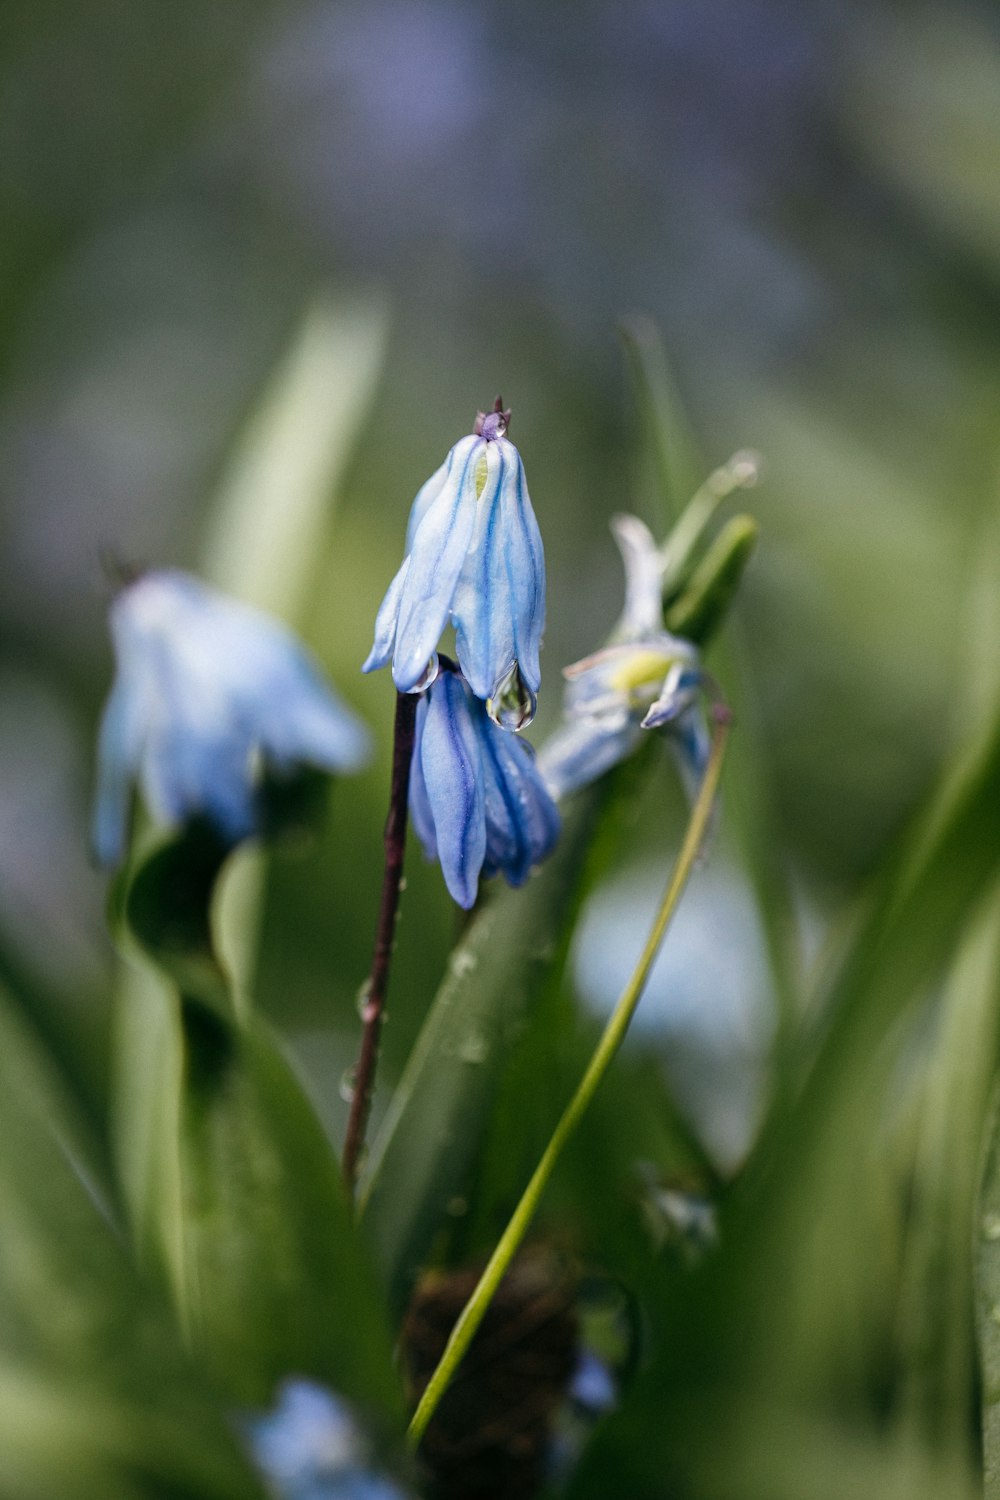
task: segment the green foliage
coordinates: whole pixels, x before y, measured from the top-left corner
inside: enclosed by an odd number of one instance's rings
[[[149,856],[132,879],[124,907],[131,933],[174,986],[173,1016],[181,1037],[176,1106],[166,1119],[176,1119],[177,1141],[162,1144],[177,1154],[179,1188],[160,1218],[164,1234],[177,1235],[174,1287],[179,1317],[200,1357],[242,1404],[264,1405],[281,1378],[291,1373],[315,1376],[354,1400],[391,1409],[398,1400],[388,1337],[372,1271],[356,1231],[330,1143],[267,1025],[255,1017],[239,1024],[212,940],[210,903],[226,851],[208,830],[196,824]]]
[[[0,1314],[4,1335],[0,1374],[0,1494],[7,1500],[105,1500],[110,1493],[130,1497],[184,1494],[204,1500],[247,1500],[261,1492],[239,1451],[219,1393],[185,1355],[166,1302],[138,1277],[114,1210],[85,1172],[79,1120],[46,1057],[40,1052],[4,995],[0,995],[0,1199],[3,1203]]]

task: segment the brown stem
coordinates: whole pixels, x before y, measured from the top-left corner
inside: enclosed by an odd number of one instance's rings
[[[418,695],[397,692],[395,715],[393,758],[389,809],[384,832],[385,864],[372,967],[362,1014],[363,1028],[360,1052],[353,1079],[353,1091],[343,1154],[343,1173],[349,1192],[353,1192],[372,1097],[391,961],[403,870],[407,827],[408,794]]]

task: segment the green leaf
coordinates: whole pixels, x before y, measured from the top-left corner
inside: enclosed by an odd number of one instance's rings
[[[212,931],[211,910],[216,883],[231,849],[207,823],[193,822],[178,836],[161,845],[144,861],[130,882],[124,904],[124,918],[140,946],[155,957],[156,963],[183,996],[195,998],[227,1015],[230,1009],[229,983],[216,956]]]
[[[588,858],[608,791],[607,785],[582,794],[566,817],[558,848],[524,890],[497,889],[479,912],[451,956],[447,973],[399,1082],[361,1178],[359,1200],[364,1223],[389,1286],[390,1301],[397,1310],[445,1217],[446,1205],[461,1191],[477,1154],[504,1063],[530,1018],[541,991],[558,980],[587,877]]]
[[[635,316],[620,324],[619,333],[632,379],[662,506],[662,521],[673,522],[695,490],[703,470],[697,446],[668,363],[661,335],[655,323],[649,317]]]
[[[78,1121],[51,1067],[0,992],[0,1325],[4,1331],[0,1367],[0,1495],[7,1499],[107,1500],[107,1496],[183,1495],[206,1500],[250,1500],[261,1492],[238,1447],[228,1419],[211,1387],[182,1353],[167,1306],[156,1290],[140,1280],[109,1207],[80,1167]]]
[[[161,1113],[161,1152],[174,1161],[174,1171],[164,1170],[158,1221],[162,1258],[170,1267],[180,1315],[193,1345],[226,1388],[245,1404],[264,1404],[280,1378],[297,1372],[326,1381],[349,1398],[394,1410],[400,1401],[383,1310],[376,1282],[354,1224],[330,1142],[270,1030],[258,1019],[241,1026],[233,1015],[224,973],[214,954],[210,913],[215,883],[225,852],[210,833],[196,825],[153,853],[134,877],[124,908],[133,935],[170,981],[176,993],[160,997],[170,1007],[179,1058],[160,1058],[174,1105]]]
[[[247,1400],[265,1400],[275,1381],[293,1372],[315,1376],[356,1401],[398,1410],[400,1393],[392,1369],[391,1347],[374,1276],[358,1238],[332,1148],[291,1070],[262,1021],[241,1032],[195,1002],[184,1003],[186,1062],[181,1109],[181,1157],[185,1306],[193,1340],[213,1369]]]
[[[728,611],[757,542],[759,530],[756,522],[749,515],[731,517],[711,544],[703,559],[693,571],[682,593],[675,598],[666,613],[666,625],[671,632],[699,643],[713,636]]]
[[[988,1183],[979,1225],[975,1221],[986,1126],[1000,1052],[1000,891],[997,887],[969,928],[947,980],[922,1090],[918,1141],[897,1318],[903,1367],[902,1414],[915,1430],[937,1444],[964,1452],[968,1446],[968,1414],[974,1408],[975,1364],[973,1317],[973,1272],[970,1243],[978,1226],[981,1265],[993,1268],[992,1284],[980,1280],[980,1325],[984,1352],[992,1351],[994,1379],[984,1358],[985,1386],[1000,1384],[1000,1329],[990,1315],[1000,1303],[1000,1257],[989,1234],[1000,1235],[1000,1182]],[[992,1442],[994,1467],[1000,1468],[1000,1416],[986,1405],[985,1430]]]
[[[987,1500],[996,1500],[1000,1495],[1000,1093],[996,1080],[996,1050],[989,1058],[994,1067],[993,1095],[991,1101],[988,1146],[983,1174],[975,1239],[976,1307],[982,1399],[982,1429],[985,1472],[984,1491]],[[979,996],[990,997],[996,1012],[1000,960],[994,915],[994,932],[984,925],[976,950],[969,954],[969,963],[980,967],[980,972],[971,976]]]

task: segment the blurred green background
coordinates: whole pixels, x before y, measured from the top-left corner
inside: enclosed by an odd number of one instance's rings
[[[238,976],[289,1041],[333,1137],[347,1113],[338,1086],[354,1052],[380,881],[392,699],[387,673],[360,677],[378,602],[399,561],[411,497],[498,390],[510,406],[548,556],[549,613],[536,744],[558,720],[560,668],[599,644],[621,609],[621,572],[606,522],[632,508],[663,535],[670,519],[617,330],[624,318],[667,369],[690,433],[672,456],[683,490],[741,447],[763,454],[762,482],[735,503],[758,518],[762,538],[713,664],[738,711],[721,830],[651,982],[634,1039],[554,1181],[543,1227],[582,1256],[641,1286],[659,1361],[580,1483],[597,1495],[655,1428],[643,1493],[658,1494],[663,1462],[697,1452],[695,1494],[762,1496],[863,1496],[973,1494],[977,1486],[970,1232],[996,1047],[996,932],[975,911],[994,874],[988,776],[882,880],[884,859],[945,766],[977,739],[997,701],[1000,421],[1000,17],[994,4],[763,0],[547,6],[394,0],[357,4],[86,0],[73,6],[7,0],[0,30],[0,539],[0,984],[17,994],[99,1121],[108,1113],[116,993],[141,1017],[148,981],[116,962],[104,925],[105,880],[87,863],[87,825],[97,715],[111,679],[107,560],[181,565],[293,622],[377,736],[368,772],[333,787],[324,831],[270,856],[243,850],[226,877],[222,926]],[[454,1211],[452,1258],[488,1245],[580,1068],[589,1036],[632,963],[682,821],[683,804],[665,756],[644,786],[582,920],[566,984],[513,1054],[471,1198]],[[458,929],[439,874],[411,847],[378,1110],[410,1049]],[[692,1283],[684,1255],[652,1264],[639,1219],[682,1163],[729,1173],[751,1143],[767,1079],[777,1081],[759,1152],[724,1206],[723,1255]],[[118,1165],[138,1175],[144,1146],[125,1131]]]
[[[808,941],[871,867],[962,730],[953,687],[973,629],[966,604],[995,501],[1000,390],[1000,22],[991,4],[743,3],[469,7],[444,1],[200,6],[90,0],[71,7],[6,5],[0,65],[2,576],[0,600],[0,922],[13,954],[51,998],[54,1023],[87,1040],[99,1076],[111,955],[101,926],[103,883],[86,865],[86,821],[95,719],[111,675],[102,556],[193,567],[293,618],[379,736],[379,758],[363,778],[336,789],[326,838],[300,858],[278,857],[262,944],[263,1003],[295,1033],[349,1025],[374,915],[391,708],[387,680],[358,676],[379,598],[399,559],[408,505],[417,487],[498,389],[510,404],[548,554],[549,613],[539,734],[556,718],[560,667],[597,643],[620,608],[620,574],[606,519],[625,506],[665,528],[614,328],[639,312],[658,324],[697,444],[709,465],[750,444],[765,456],[765,478],[750,499],[763,536],[739,605],[741,649],[778,859],[798,892]],[[387,1045],[398,1063],[432,990],[453,925],[439,877],[415,858],[402,935],[401,974]],[[260,409],[268,393],[293,404],[271,452]],[[659,870],[655,820],[634,851]],[[289,534],[280,568],[271,543]]]

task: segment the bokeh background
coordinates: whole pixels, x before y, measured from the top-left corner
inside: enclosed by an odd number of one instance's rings
[[[538,739],[557,717],[559,668],[598,643],[620,609],[620,571],[606,522],[621,507],[666,526],[616,328],[628,316],[658,328],[704,471],[746,445],[764,454],[764,480],[741,504],[759,519],[762,537],[738,606],[739,699],[749,722],[774,859],[793,891],[805,961],[840,917],[963,731],[973,595],[996,502],[1000,393],[1000,18],[993,4],[754,0],[566,6],[390,0],[362,4],[88,0],[70,7],[8,0],[0,56],[0,498],[0,925],[9,962],[29,976],[55,1036],[85,1064],[95,1100],[105,1089],[114,956],[103,928],[104,882],[87,862],[87,824],[96,718],[112,672],[105,622],[109,559],[188,566],[293,620],[380,739],[367,774],[333,789],[326,833],[245,876],[243,898],[263,913],[255,970],[261,1001],[296,1045],[333,1130],[344,1112],[333,1085],[347,1062],[376,906],[391,706],[387,679],[359,677],[377,603],[399,560],[408,505],[418,486],[498,390],[510,404],[547,550],[550,605]],[[754,1110],[743,1062],[766,1049],[771,999],[748,887],[724,851],[652,993],[646,1037],[675,1058],[684,1015],[721,996],[711,1046],[738,1057],[717,1098],[746,1097],[728,1120],[693,1091],[721,1160],[739,1156]],[[635,951],[646,890],[659,881],[680,807],[665,769],[618,874],[593,904],[574,961],[583,999],[599,1011]],[[414,850],[387,1041],[387,1077],[399,1066],[434,988],[455,924],[441,881]]]

